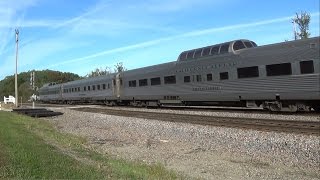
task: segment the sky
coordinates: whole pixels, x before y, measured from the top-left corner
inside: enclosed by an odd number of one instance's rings
[[[319,36],[319,0],[270,0],[266,1],[246,0],[131,0],[92,0],[88,1],[66,0],[0,0],[0,80],[15,73],[15,60],[16,56],[15,29],[19,29],[18,73],[34,70],[43,70],[47,69],[74,73],[84,76],[95,69],[108,67],[114,69],[115,64],[121,61],[126,69],[132,69],[169,62],[176,60],[181,52],[187,50],[239,39],[249,39],[260,45],[270,44],[293,39],[293,27],[292,20],[296,12],[307,12],[312,16],[309,28],[312,37]]]

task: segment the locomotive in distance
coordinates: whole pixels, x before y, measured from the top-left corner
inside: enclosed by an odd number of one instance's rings
[[[169,104],[174,105],[218,105],[229,106],[260,107],[272,111],[320,111],[320,72],[319,37],[311,38],[266,45],[258,46],[253,41],[242,39],[182,52],[176,61],[117,73],[58,84],[50,83],[39,89],[40,101],[54,103],[103,103],[107,105],[117,105],[122,104],[136,106],[160,106]]]

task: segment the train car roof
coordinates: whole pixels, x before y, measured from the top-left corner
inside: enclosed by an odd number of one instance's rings
[[[105,75],[93,77],[82,79],[71,81],[63,83],[58,84],[58,83],[53,82],[49,83],[43,85],[40,89],[45,89],[49,88],[52,89],[50,88],[60,87],[60,85],[72,85],[81,83],[85,83],[93,81],[97,81],[107,79],[111,79],[118,73],[114,73],[106,75]]]
[[[151,73],[152,72],[158,72],[159,70],[171,68],[175,65],[176,61],[170,61],[172,62],[168,62],[160,64],[153,65],[135,69],[124,71],[123,73],[130,76],[130,75],[134,75],[137,72]]]
[[[71,85],[81,83],[85,83],[93,81],[97,81],[107,79],[111,79],[118,73],[112,73],[110,74],[104,75],[93,77],[83,79],[72,81],[68,81],[70,82],[63,83],[63,85]]]
[[[177,60],[178,61],[184,61],[210,56],[215,56],[230,53],[236,53],[238,50],[250,48],[257,47],[257,44],[255,42],[245,39],[239,39],[241,40],[236,40],[214,45],[204,47],[185,51],[180,54]]]

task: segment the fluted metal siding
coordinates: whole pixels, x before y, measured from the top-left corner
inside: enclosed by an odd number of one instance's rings
[[[130,80],[146,78],[162,77],[163,82],[163,76],[177,74],[177,84],[167,85],[154,86],[136,87],[123,87],[123,99],[129,99],[135,96],[135,99],[154,99],[163,98],[163,96],[180,96],[182,100],[189,101],[238,101],[240,95],[242,100],[262,99],[261,100],[275,99],[278,93],[281,99],[300,100],[320,100],[319,53],[319,37],[306,40],[302,40],[294,42],[288,42],[242,50],[239,54],[231,56],[225,56],[199,59],[188,62],[187,61],[174,64],[167,64],[167,67],[153,66],[152,71],[148,67],[131,71],[123,77],[130,76]],[[284,63],[291,62],[293,75],[277,76],[266,76],[265,65]],[[237,68],[254,66],[259,65],[260,77],[256,78],[250,78],[238,79],[236,73]],[[212,73],[214,78],[212,82],[204,81],[200,83],[195,82],[187,83],[183,83],[183,77],[186,75],[194,75],[201,74],[203,78],[207,73]],[[197,71],[185,72],[179,72],[179,69],[199,67],[206,67],[216,63],[229,63],[236,62],[238,65],[231,67],[222,67],[218,69],[206,69]],[[314,74],[300,74],[299,62],[305,60],[314,60]],[[193,91],[193,87],[209,87],[207,86],[221,87],[221,90],[211,91]],[[219,72],[229,72],[229,80],[219,81]],[[310,48],[310,43],[316,43],[316,48]]]

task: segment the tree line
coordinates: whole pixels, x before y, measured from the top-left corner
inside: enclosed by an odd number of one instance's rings
[[[82,78],[78,75],[73,73],[48,70],[44,70],[40,71],[34,71],[35,73],[35,87],[41,88],[44,84],[51,82],[62,83],[79,79],[81,79]],[[19,102],[21,97],[23,101],[23,102],[27,101],[34,92],[31,87],[30,82],[30,75],[32,71],[27,71],[29,72],[23,72],[18,74],[18,78],[17,80],[18,84],[18,88],[19,100]],[[13,95],[14,97],[15,91],[15,78],[13,74],[12,76],[8,76],[4,78],[4,79],[0,81],[0,101],[4,101],[2,100],[4,96],[8,97],[9,95]]]

